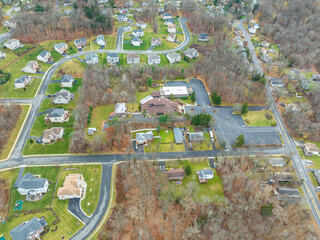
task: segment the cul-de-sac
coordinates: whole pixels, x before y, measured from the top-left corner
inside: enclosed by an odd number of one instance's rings
[[[0,5],[0,240],[57,240],[61,239],[84,240],[124,239],[159,240],[190,240],[194,239],[231,240],[315,240],[320,238],[320,8],[318,0],[33,0],[1,0]]]

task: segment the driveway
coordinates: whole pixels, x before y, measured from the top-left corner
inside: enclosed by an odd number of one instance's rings
[[[75,216],[82,221],[82,222],[87,223],[91,220],[90,219],[89,217],[85,215],[80,206],[80,198],[77,198],[73,199],[69,199],[68,210],[70,212]]]

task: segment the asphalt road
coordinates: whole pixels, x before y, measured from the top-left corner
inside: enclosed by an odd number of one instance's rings
[[[306,196],[306,199],[311,209],[319,228],[320,226],[320,204],[313,186],[310,180],[306,169],[298,152],[294,141],[288,132],[279,112],[276,106],[278,105],[275,102],[271,92],[270,86],[268,83],[266,86],[267,94],[267,98],[271,105],[271,109],[275,117],[284,142],[284,147],[287,154],[292,157],[292,161],[298,176],[300,180],[304,180],[302,187],[304,192]],[[250,36],[246,30],[243,26],[241,21],[237,21],[236,25],[244,34],[244,36],[248,42],[248,46],[255,68],[257,72],[262,73],[263,71],[260,65],[253,47]]]

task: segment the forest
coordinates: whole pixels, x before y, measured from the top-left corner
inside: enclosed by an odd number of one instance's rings
[[[113,25],[112,10],[108,11],[106,15],[101,14],[100,10],[96,4],[90,5],[84,1],[78,1],[73,10],[74,12],[68,16],[63,16],[52,7],[45,8],[45,11],[33,12],[23,12],[15,14],[15,20],[17,23],[17,27],[14,32],[14,37],[19,39],[20,41],[28,43],[36,43],[48,40],[64,40],[68,41],[83,37],[88,37],[99,34],[110,34],[113,30]]]
[[[99,235],[99,239],[228,239],[244,239],[248,240],[261,239],[317,239],[318,232],[314,225],[310,223],[312,216],[304,202],[293,205],[280,206],[276,198],[271,194],[263,193],[260,187],[260,182],[253,159],[247,156],[239,156],[232,159],[220,156],[217,172],[223,181],[226,200],[224,204],[216,204],[209,201],[193,201],[198,190],[196,184],[188,184],[185,192],[177,191],[180,186],[169,184],[166,175],[158,170],[158,165],[151,162],[127,163],[122,164],[117,168],[116,183],[116,204],[108,221],[104,226]],[[267,214],[262,211],[267,206],[272,206],[272,212]]]
[[[0,105],[0,153],[7,141],[10,136],[11,131],[13,130],[16,125],[16,123],[19,118],[22,108],[18,105]]]

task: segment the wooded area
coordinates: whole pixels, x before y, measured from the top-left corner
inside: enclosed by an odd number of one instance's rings
[[[113,25],[112,10],[108,11],[106,15],[101,14],[100,10],[97,5],[89,5],[84,1],[78,1],[77,7],[71,15],[67,16],[63,16],[56,12],[55,8],[50,8],[46,11],[42,12],[23,12],[15,14],[15,19],[17,23],[17,26],[14,32],[14,37],[17,38],[23,42],[32,42],[36,43],[47,40],[64,40],[68,41],[83,37],[88,37],[99,34],[110,34],[113,29]]]
[[[22,108],[18,105],[0,105],[0,151],[2,150],[10,136],[11,131],[13,130],[16,125],[18,119],[22,110]]]
[[[311,217],[309,209],[303,203],[281,207],[275,197],[262,192],[257,175],[255,181],[251,173],[257,170],[254,166],[253,161],[250,157],[239,156],[232,160],[222,157],[219,161],[218,174],[223,180],[226,199],[225,204],[218,205],[207,201],[195,201],[193,197],[197,195],[197,184],[188,184],[185,192],[178,191],[179,186],[169,183],[165,174],[159,171],[157,164],[149,163],[123,163],[117,168],[116,185],[117,192],[116,205],[108,221],[99,235],[99,239],[244,239],[248,240],[252,239],[316,239],[318,233],[314,225],[310,223]],[[271,216],[265,217],[260,214],[261,207],[265,206],[267,202],[273,204],[273,212]]]

